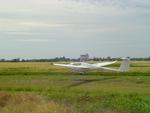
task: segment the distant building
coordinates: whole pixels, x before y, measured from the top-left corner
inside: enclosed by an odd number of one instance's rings
[[[80,55],[80,61],[85,61],[89,60],[89,55],[87,54],[83,55]]]

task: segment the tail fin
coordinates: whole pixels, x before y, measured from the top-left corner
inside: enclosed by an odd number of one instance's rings
[[[129,61],[131,61],[127,58],[123,58],[123,61],[122,62],[119,70],[121,71],[119,72],[128,72],[129,70]]]

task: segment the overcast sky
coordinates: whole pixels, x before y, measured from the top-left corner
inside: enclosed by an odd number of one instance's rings
[[[23,58],[52,58],[56,56],[64,56],[68,57],[77,58],[80,54],[89,53],[91,57],[95,56],[100,57],[108,56],[117,57],[122,57],[126,56],[135,57],[146,57],[150,56],[150,0],[0,0],[0,58],[14,58],[18,57]]]

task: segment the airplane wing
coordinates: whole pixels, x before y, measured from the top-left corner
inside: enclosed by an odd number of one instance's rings
[[[88,67],[87,66],[79,65],[66,64],[53,64],[56,66],[60,66],[70,68],[77,68],[84,69],[88,69]]]
[[[117,62],[118,61],[114,61],[112,62],[107,62],[94,64],[95,66],[100,67],[101,67],[113,64]]]

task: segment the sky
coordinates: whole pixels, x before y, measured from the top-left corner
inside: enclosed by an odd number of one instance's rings
[[[74,58],[78,58],[80,54],[89,53],[91,57],[104,57],[108,56],[115,57],[149,57],[150,55],[150,0],[0,0],[0,58],[52,58],[58,56],[64,56]]]

